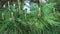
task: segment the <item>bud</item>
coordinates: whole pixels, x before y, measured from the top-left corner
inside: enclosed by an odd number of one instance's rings
[[[8,0],[8,9],[10,12],[10,4]]]
[[[14,17],[13,12],[11,12],[12,19],[14,22]]]
[[[20,14],[20,7],[21,3],[20,0],[17,0],[18,4],[18,10]]]
[[[25,19],[27,19],[27,14],[25,14]]]
[[[2,20],[4,20],[4,13],[2,13]]]
[[[47,1],[45,0],[39,0],[39,1],[41,5],[47,3],[48,0]]]
[[[41,9],[39,7],[38,18],[42,17],[41,16]]]
[[[55,8],[53,8],[53,12],[55,15]]]

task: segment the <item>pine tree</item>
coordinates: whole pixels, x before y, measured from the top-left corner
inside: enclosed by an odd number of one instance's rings
[[[31,13],[27,14],[29,13],[26,13],[26,9],[24,12],[21,8],[21,7],[23,3],[21,3],[25,1],[21,0],[17,0],[16,4],[15,1],[14,3],[13,1],[11,5],[9,0],[8,3],[8,7],[6,8],[2,8],[0,11],[0,34],[60,34],[60,15],[59,11],[57,11],[55,6],[57,6],[56,2],[57,3],[55,0],[49,0],[51,1],[47,0],[47,2],[45,3],[41,1],[43,0],[40,0],[39,6],[36,2],[36,4],[35,9],[33,5],[32,7],[32,4],[30,5]],[[58,9],[59,9],[59,8],[58,7]]]

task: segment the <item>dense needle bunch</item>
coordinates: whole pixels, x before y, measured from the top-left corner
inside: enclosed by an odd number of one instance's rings
[[[55,5],[57,4],[55,3],[51,3],[53,2],[42,4],[43,5],[39,5],[36,3],[31,3],[30,6],[30,11],[32,12],[28,13],[30,14],[26,13],[26,10],[22,10],[21,8],[22,4],[19,0],[17,0],[17,3],[15,3],[13,2],[10,6],[10,2],[8,0],[8,8],[6,8],[0,9],[0,34],[60,34],[60,14],[58,10],[57,12]]]

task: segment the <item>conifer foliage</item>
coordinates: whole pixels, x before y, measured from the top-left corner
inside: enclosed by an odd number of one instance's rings
[[[57,3],[59,3],[54,0],[52,1],[53,0],[48,1],[50,0],[46,0],[45,4],[42,0],[38,0],[41,2],[37,3],[38,2],[34,3],[33,2],[35,1],[31,0],[30,1],[29,5],[30,3],[30,7],[27,7],[31,9],[30,10],[30,13],[28,13],[27,13],[27,11],[28,10],[28,11],[29,12],[29,11],[28,9],[25,10],[23,10],[23,6],[26,4],[22,3],[25,1],[23,0],[17,0],[17,2],[13,2],[7,1],[7,6],[6,8],[4,4],[4,8],[3,6],[0,10],[0,34],[60,34],[60,14],[59,9]],[[28,0],[28,1],[29,1],[30,0]],[[59,0],[57,0],[57,1],[58,1]]]

